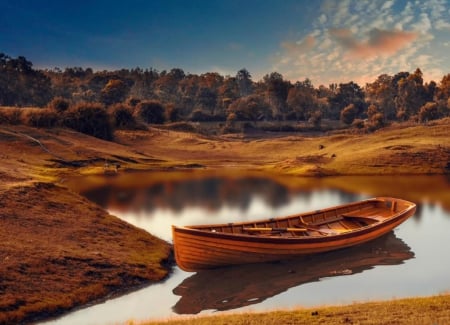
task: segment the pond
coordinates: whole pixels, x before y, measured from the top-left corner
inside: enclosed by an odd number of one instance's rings
[[[304,212],[375,196],[392,196],[414,201],[418,206],[416,214],[389,234],[369,243],[356,247],[294,260],[271,263],[236,266],[194,273],[184,272],[177,267],[165,282],[149,286],[120,297],[76,311],[46,324],[115,324],[129,320],[163,319],[173,316],[217,313],[223,311],[264,311],[272,309],[329,304],[341,304],[362,301],[438,294],[450,291],[450,261],[444,249],[450,246],[450,180],[443,176],[353,177],[302,178],[290,177],[275,178],[257,174],[226,175],[178,173],[156,174],[147,173],[105,178],[85,179],[77,188],[82,194],[106,208],[111,213],[171,243],[171,224],[180,225],[242,221]]]

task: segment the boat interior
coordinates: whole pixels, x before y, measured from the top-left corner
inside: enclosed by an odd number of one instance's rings
[[[189,227],[204,231],[244,235],[280,237],[303,237],[337,235],[377,224],[395,215],[408,207],[407,202],[403,201],[378,199],[364,201],[357,203],[306,213],[277,218],[266,219],[253,222],[234,223],[215,225],[206,225]]]

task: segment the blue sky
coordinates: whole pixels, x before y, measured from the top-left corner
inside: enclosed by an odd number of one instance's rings
[[[0,51],[12,56],[23,55],[39,68],[83,66],[101,70],[138,67],[165,70],[180,68],[189,73],[218,72],[223,75],[234,75],[242,68],[249,70],[255,81],[275,70],[291,81],[311,79],[314,85],[354,81],[363,85],[383,73],[394,74],[400,71],[414,71],[418,66],[423,70],[425,79],[439,81],[450,69],[450,0],[411,1],[403,0],[324,0],[320,1],[224,0],[132,0],[122,1],[104,0],[52,1],[0,0]]]

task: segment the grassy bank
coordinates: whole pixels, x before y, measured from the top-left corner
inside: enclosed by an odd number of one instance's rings
[[[345,306],[331,306],[312,308],[306,308],[258,313],[239,313],[216,316],[202,316],[179,319],[171,319],[159,321],[138,323],[142,325],[176,325],[193,324],[200,325],[213,324],[217,325],[224,324],[247,325],[276,324],[309,324],[307,325],[319,324],[323,325],[332,324],[406,324],[450,324],[450,295],[441,295],[437,296],[420,298],[412,298],[378,302],[357,303]]]

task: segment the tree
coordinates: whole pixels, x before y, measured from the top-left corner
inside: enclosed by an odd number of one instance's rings
[[[359,117],[364,111],[365,105],[365,96],[363,91],[359,85],[352,81],[348,83],[340,83],[334,95],[330,99],[329,97],[330,107],[329,118],[334,119],[339,119],[342,110],[351,104],[353,104],[356,110],[355,117]]]
[[[368,102],[382,108],[383,110],[383,114],[387,120],[391,120],[395,119],[396,115],[396,110],[395,99],[397,95],[397,88],[394,82],[392,77],[386,74],[382,74],[372,83],[368,83],[365,88],[366,98]]]
[[[352,124],[356,116],[357,112],[357,110],[354,104],[350,104],[341,111],[341,115],[340,116],[341,121],[348,125]]]
[[[129,88],[126,83],[119,79],[110,79],[103,89],[101,91],[101,100],[104,104],[108,106],[112,104],[123,102],[127,96],[129,91]]]
[[[315,90],[309,79],[305,79],[304,81],[298,82],[291,88],[289,90],[286,102],[290,111],[294,112],[297,119],[308,120],[311,116],[318,108],[316,94]]]
[[[200,88],[197,94],[197,102],[201,108],[205,109],[210,111],[211,114],[213,114],[217,103],[217,94],[213,89],[204,87]]]
[[[450,98],[450,73],[443,77],[438,87],[437,94],[438,99],[446,101],[447,100]]]
[[[425,88],[423,84],[422,72],[418,67],[415,72],[409,75],[405,78],[400,79],[398,82],[398,94],[395,101],[397,109],[397,116],[403,119],[408,119],[417,114],[420,108],[425,104],[426,100],[426,93]]]
[[[419,121],[422,122],[426,122],[430,120],[434,120],[440,118],[439,110],[438,108],[438,104],[435,102],[428,102],[422,106],[419,111]]]
[[[251,74],[244,68],[237,72],[236,79],[235,79],[237,83],[241,98],[250,95],[252,92],[252,85]]]
[[[0,105],[9,106],[37,106],[41,107],[46,106],[52,97],[51,90],[51,81],[42,71],[32,69],[32,63],[22,56],[14,59],[0,52]]]
[[[277,72],[272,72],[271,74],[265,75],[263,79],[266,89],[266,96],[267,102],[272,106],[273,115],[277,118],[284,118],[287,110],[287,106],[286,102],[288,94],[289,89],[291,85],[290,82],[283,80],[283,76]]]
[[[251,95],[246,97],[240,98],[235,101],[231,103],[228,109],[228,114],[234,114],[236,120],[249,121],[266,120],[272,118],[271,110],[269,105],[264,100],[261,96],[255,95]]]

